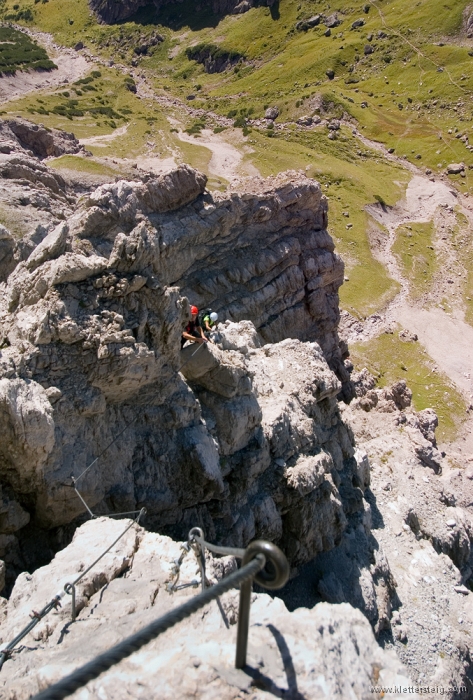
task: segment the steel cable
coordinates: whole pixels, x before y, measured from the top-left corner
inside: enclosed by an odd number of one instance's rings
[[[28,635],[39,622],[53,609],[60,607],[60,600],[65,595],[65,591],[60,591],[51,601],[44,606],[40,612],[33,611],[32,616],[31,614],[32,619],[24,629],[9,643],[5,647],[0,653],[0,671],[4,663],[11,655],[14,648],[24,637]]]
[[[33,611],[31,621],[4,649],[0,651],[0,671],[6,659],[10,657],[15,646],[25,637],[29,634],[32,630],[52,609],[56,609],[61,606],[60,601],[66,593],[71,595],[73,588],[112,548],[128,531],[133,525],[139,523],[140,517],[146,513],[146,509],[142,508],[139,512],[137,518],[132,521],[127,527],[101,555],[71,583],[66,584],[63,591],[61,591],[48,603],[43,608],[40,612]],[[74,597],[73,599],[73,608],[74,606]]]
[[[212,552],[212,553],[227,556],[233,556],[237,558],[242,559],[246,549],[220,546],[211,544],[201,537],[193,533],[192,529],[189,535],[189,540],[197,542],[200,546],[205,548]]]
[[[239,570],[234,572],[211,588],[207,589],[178,608],[167,613],[133,635],[124,640],[49,688],[34,696],[33,700],[61,700],[93,680],[119,662],[138,650],[156,637],[180,622],[235,586],[249,582],[264,568],[266,561],[265,555],[257,554],[255,558]]]

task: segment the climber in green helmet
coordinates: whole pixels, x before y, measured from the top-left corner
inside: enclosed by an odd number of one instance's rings
[[[212,312],[208,311],[203,317],[202,322],[205,336],[211,341],[209,342],[214,342],[210,336],[210,333],[216,329],[218,319],[218,315],[216,312]]]

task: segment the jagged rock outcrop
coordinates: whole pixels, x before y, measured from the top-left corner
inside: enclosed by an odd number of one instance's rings
[[[64,154],[75,154],[85,150],[72,133],[56,129],[50,129],[21,118],[3,120],[0,123],[0,153],[8,154],[22,150],[27,154],[41,159],[53,156],[58,157]]]
[[[5,281],[20,261],[25,260],[46,235],[62,220],[71,215],[77,195],[69,189],[61,175],[40,161],[50,155],[58,155],[78,152],[81,148],[73,134],[53,129],[47,129],[22,119],[0,121],[0,204],[2,212],[2,225],[0,231],[0,282]]]
[[[344,268],[325,229],[327,204],[317,183],[295,172],[268,180],[252,179],[250,195],[242,184],[226,195],[205,192],[206,178],[185,165],[170,173],[134,182],[122,181],[98,187],[78,208],[28,248],[3,285],[0,318],[2,349],[0,358],[3,444],[0,471],[14,498],[41,529],[65,525],[85,511],[71,484],[102,451],[99,461],[77,484],[89,507],[102,514],[147,505],[152,525],[181,535],[196,519],[214,537],[228,536],[238,546],[263,532],[286,544],[294,565],[338,543],[346,526],[345,501],[352,500],[350,514],[362,510],[362,491],[351,484],[359,467],[354,456],[353,439],[340,420],[337,399],[342,385],[326,362],[347,380],[337,336],[338,295]],[[187,298],[200,305],[212,305],[228,323],[221,326],[222,350],[212,345],[187,363],[189,351],[179,352],[181,332],[188,314]],[[5,545],[8,560],[21,535],[21,527]]]
[[[472,9],[470,4],[465,9],[463,13],[463,27],[467,37],[469,38],[473,37],[473,14]]]
[[[89,0],[89,6],[96,14],[101,21],[105,23],[110,24],[121,21],[130,17],[134,14],[142,7],[149,5],[154,5],[158,10],[163,6],[180,1],[178,0],[122,0],[118,3],[114,0]],[[206,0],[195,10],[197,11],[204,5],[211,6],[213,13],[218,15],[229,14],[240,14],[246,12],[254,6],[260,4],[266,5],[270,7],[274,4],[275,0]]]
[[[189,60],[193,60],[203,65],[205,72],[210,74],[222,72],[236,65],[245,58],[243,55],[235,51],[227,51],[218,46],[209,44],[200,44],[186,49],[186,55]]]
[[[348,602],[363,611],[388,644],[392,645],[419,683],[434,682],[445,688],[445,696],[453,699],[459,696],[450,688],[462,686],[465,698],[473,696],[469,626],[472,622],[470,594],[473,577],[473,513],[467,490],[461,488],[470,475],[462,468],[451,469],[448,460],[437,450],[435,439],[436,415],[430,408],[416,413],[411,405],[404,381],[383,389],[374,389],[374,379],[364,370],[352,375],[358,396],[350,405],[340,404],[343,419],[356,435],[357,449],[366,453],[370,464],[370,488],[364,495],[369,504],[366,514],[370,522],[369,532],[360,528],[348,531],[339,548],[319,555],[310,567],[310,575],[318,589],[320,599],[330,602]],[[356,462],[363,463],[358,453]]]
[[[12,235],[4,226],[0,225],[0,281],[5,281],[16,265],[14,257],[15,247],[15,240]]]
[[[322,604],[311,610],[303,608],[289,614],[282,601],[263,594],[253,594],[247,668],[241,671],[234,669],[235,632],[238,615],[238,590],[233,590],[221,597],[219,605],[213,602],[89,684],[81,693],[84,697],[147,698],[154,696],[157,686],[161,698],[217,698],[223,700],[251,695],[256,698],[278,695],[294,700],[301,698],[367,698],[372,685],[410,686],[406,672],[394,654],[379,647],[365,618],[350,606]],[[38,624],[22,651],[6,662],[0,676],[0,687],[4,694],[14,692],[16,700],[25,700],[53,683],[195,594],[190,588],[170,594],[167,589],[175,562],[181,553],[177,542],[134,526],[77,586],[78,620],[70,623],[70,604],[66,597],[63,605]],[[10,599],[0,610],[2,620],[0,644],[8,641],[28,622],[30,609],[39,609],[78,572],[94,560],[124,529],[125,523],[101,518],[87,523],[77,530],[73,542],[46,567],[19,577]],[[232,568],[231,558],[217,559],[207,555],[207,575],[213,583]],[[183,561],[180,580],[185,583],[199,579],[197,561],[191,551]]]
[[[96,14],[99,19],[105,23],[110,24],[124,20],[133,15],[140,8],[151,4],[150,0],[124,0],[118,3],[113,0],[89,0],[89,6]]]

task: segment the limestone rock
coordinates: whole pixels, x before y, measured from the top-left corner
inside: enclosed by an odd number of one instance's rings
[[[452,163],[447,166],[447,173],[450,174],[459,174],[465,170],[465,165],[462,163]]]
[[[4,120],[0,126],[0,143],[11,134],[17,141],[21,148],[31,152],[35,157],[44,158],[53,156],[58,157],[64,154],[75,154],[84,149],[72,133],[56,129],[48,129],[41,125],[33,123],[21,118]]]
[[[329,28],[334,28],[340,25],[341,21],[338,16],[337,13],[333,13],[327,17],[324,17],[323,22],[324,25]]]
[[[230,193],[206,193],[206,177],[184,165],[166,175],[113,183],[98,188],[58,225],[42,227],[24,243],[22,258],[7,279],[0,302],[0,330],[8,345],[1,353],[5,411],[0,412],[0,427],[6,436],[2,474],[15,500],[36,517],[36,527],[46,529],[69,524],[84,513],[84,505],[70,486],[72,474],[78,479],[81,496],[97,515],[146,507],[154,527],[171,527],[181,535],[197,515],[216,539],[224,537],[231,522],[231,542],[238,547],[264,532],[286,545],[294,566],[339,543],[349,516],[363,512],[361,486],[352,486],[358,477],[352,436],[339,418],[337,397],[350,376],[342,361],[337,329],[339,315],[337,290],[343,279],[343,265],[326,230],[328,206],[317,182],[295,172],[235,183]],[[218,345],[180,350],[181,333],[188,319],[188,300],[202,308],[210,307],[219,313]],[[8,561],[10,581],[22,566],[20,548]],[[311,473],[290,487],[284,470],[306,471]],[[316,463],[325,453],[327,461],[322,481]],[[48,168],[30,156],[22,156],[39,168]],[[14,532],[19,543],[26,534],[23,528]],[[225,497],[231,488],[236,497]]]
[[[194,381],[208,390],[218,395],[231,398],[237,394],[242,395],[250,392],[251,387],[243,360],[239,354],[234,354],[230,352],[224,353],[212,344],[204,344],[199,347],[192,344],[181,351],[181,357],[184,364],[182,371],[185,377],[190,381]]]
[[[365,22],[363,18],[362,20],[361,18],[359,19],[354,21],[351,26],[351,29],[355,29],[364,26]]]
[[[92,10],[98,15],[99,19],[105,23],[109,24],[121,21],[133,15],[139,8],[149,4],[149,0],[126,0],[123,2],[117,3],[110,0],[89,0],[89,4]]]
[[[433,409],[427,408],[417,413],[417,417],[419,422],[419,427],[424,437],[436,448],[436,442],[435,431],[438,426],[438,417]]]
[[[411,405],[412,397],[412,391],[407,386],[405,380],[400,380],[384,391],[384,398],[388,401],[392,400],[400,411]]]
[[[310,610],[302,608],[290,614],[281,601],[264,594],[253,594],[248,652],[249,672],[234,669],[235,627],[238,616],[238,591],[231,591],[221,597],[220,606],[213,602],[111,669],[79,693],[92,697],[105,694],[118,699],[129,697],[150,698],[158,685],[162,698],[200,698],[213,696],[226,700],[254,691],[254,676],[265,695],[276,687],[288,697],[335,698],[365,698],[373,681],[374,668],[379,684],[409,685],[406,673],[394,654],[378,647],[365,616],[346,604],[333,606],[323,603]],[[195,595],[191,588],[170,595],[167,588],[175,561],[181,553],[178,542],[134,526],[78,585],[78,620],[70,623],[70,602],[63,597],[63,605],[37,625],[24,648],[5,663],[0,679],[1,693],[15,692],[17,700],[23,700],[45,688],[147,624]],[[87,522],[77,531],[72,544],[60,553],[50,565],[19,579],[7,604],[0,635],[4,643],[29,620],[29,612],[40,607],[82,568],[86,567],[124,528],[127,522],[102,519]],[[215,559],[209,554],[206,564],[212,581],[226,575],[235,566],[228,558]],[[179,579],[184,583],[199,579],[197,562],[192,551],[183,560]]]
[[[299,31],[306,31],[320,24],[322,17],[321,15],[317,14],[305,20],[302,20],[296,23],[296,29]]]
[[[12,534],[27,525],[30,520],[30,515],[21,506],[17,501],[4,498],[2,502],[0,502],[0,533],[5,534]]]
[[[68,228],[66,224],[62,223],[50,232],[46,236],[27,259],[26,265],[27,269],[31,271],[47,260],[52,259],[62,254],[65,250],[68,232]]]
[[[125,20],[135,14],[139,8],[150,4],[150,0],[127,0],[117,3],[113,0],[89,0],[89,6],[97,15],[100,21],[111,24]],[[228,14],[241,14],[254,6],[256,0],[207,0],[196,8],[197,12],[202,9],[208,9],[209,5],[212,12],[217,15]],[[153,0],[158,13],[162,6],[169,4],[177,0]],[[271,7],[275,0],[263,0],[263,4]]]
[[[42,387],[34,381],[26,381],[18,378],[14,379],[2,378],[0,382],[0,401],[2,420],[2,440],[0,448],[1,458],[1,476],[9,481],[16,490],[23,492],[36,488],[41,478],[41,470],[54,446],[54,425],[51,406]]]
[[[253,323],[250,321],[243,320],[237,323],[226,321],[221,332],[216,334],[216,339],[224,350],[237,350],[245,355],[251,350],[261,347],[263,343]]]
[[[16,264],[14,258],[15,242],[13,237],[9,231],[4,226],[0,225],[0,282],[4,282],[10,273],[14,268]]]
[[[466,18],[466,23],[465,21],[467,37],[470,38],[473,36],[473,13],[470,13]]]
[[[314,123],[314,119],[311,116],[305,115],[297,119],[297,123],[300,125],[305,126],[310,126]]]
[[[404,342],[414,342],[418,340],[418,338],[416,334],[411,332],[406,329],[404,329],[399,332],[399,339]]]
[[[323,452],[313,457],[305,457],[298,459],[294,467],[289,468],[286,473],[286,477],[289,485],[293,488],[297,489],[302,496],[306,496],[323,483],[325,473],[330,473],[333,467],[333,462],[331,456]]]
[[[278,107],[273,106],[275,107],[270,107],[266,109],[265,114],[265,118],[274,121],[279,115],[279,111]]]
[[[56,194],[58,194],[65,189],[65,183],[63,179],[59,174],[55,173],[35,159],[25,155],[13,154],[9,156],[0,156],[0,177],[6,179],[27,180],[34,184],[39,182]]]
[[[361,371],[357,372],[353,372],[351,376],[351,381],[354,388],[356,396],[359,397],[365,396],[368,392],[374,389],[376,385],[376,380],[365,367]]]

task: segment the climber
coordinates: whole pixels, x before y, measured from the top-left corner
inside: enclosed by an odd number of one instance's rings
[[[218,319],[218,314],[215,312],[207,311],[203,317],[202,322],[203,327],[205,336],[209,339],[210,342],[214,343],[214,341],[210,335],[214,330],[215,332]]]
[[[207,343],[208,341],[204,334],[204,332],[198,320],[198,308],[195,306],[191,306],[191,319],[183,331],[181,341],[181,350],[187,341],[194,343]]]

